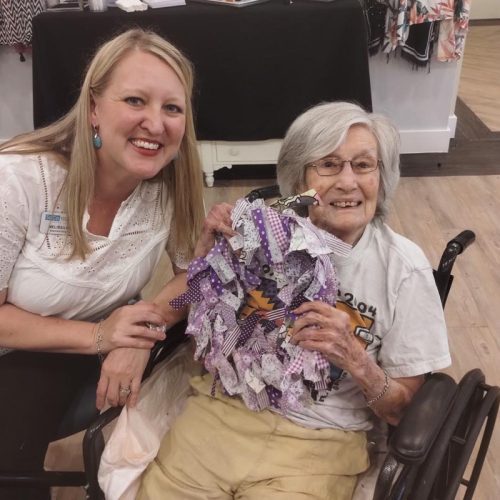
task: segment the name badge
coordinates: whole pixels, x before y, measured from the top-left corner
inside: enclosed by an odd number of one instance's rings
[[[57,213],[43,212],[41,216],[40,231],[41,233],[53,235],[66,235],[68,231],[68,227],[67,218],[66,214],[62,213]]]

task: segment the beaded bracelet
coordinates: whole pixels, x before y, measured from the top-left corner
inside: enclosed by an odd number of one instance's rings
[[[96,348],[96,353],[101,364],[102,364],[105,358],[105,356],[102,350],[103,334],[102,329],[102,325],[103,321],[101,320],[96,324],[94,332],[94,336]]]
[[[378,395],[371,399],[366,402],[367,406],[370,407],[375,403],[381,399],[387,393],[389,386],[389,378],[386,371],[384,369],[383,372],[385,377],[384,386],[380,393]]]

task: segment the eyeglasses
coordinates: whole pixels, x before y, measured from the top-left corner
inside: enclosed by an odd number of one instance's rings
[[[334,157],[326,157],[305,166],[308,167],[315,167],[319,176],[331,176],[338,175],[343,169],[346,163],[349,163],[354,174],[361,175],[369,173],[374,171],[382,164],[382,160],[369,157],[364,157],[348,160],[344,160]]]

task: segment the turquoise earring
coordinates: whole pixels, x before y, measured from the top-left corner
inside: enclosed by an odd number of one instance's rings
[[[99,149],[102,147],[102,140],[98,132],[98,126],[93,126],[93,135],[92,140],[94,148],[98,150]]]

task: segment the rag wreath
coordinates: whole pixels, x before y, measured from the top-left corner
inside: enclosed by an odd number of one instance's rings
[[[268,208],[260,198],[254,201],[239,199],[232,212],[232,227],[238,234],[230,238],[219,235],[215,244],[206,257],[193,260],[188,269],[188,290],[170,302],[173,307],[180,308],[192,303],[186,333],[193,336],[196,342],[195,359],[202,359],[206,370],[214,375],[213,395],[218,383],[229,396],[240,396],[249,409],[257,411],[270,407],[285,413],[290,409],[298,410],[312,401],[311,392],[320,397],[327,391],[331,366],[327,359],[319,352],[307,350],[289,342],[289,333],[296,317],[293,311],[304,302],[318,300],[334,305],[338,286],[332,255],[347,255],[352,247],[314,225],[307,219],[299,216],[289,207],[318,204],[318,196],[313,190],[302,195],[280,200]]]

